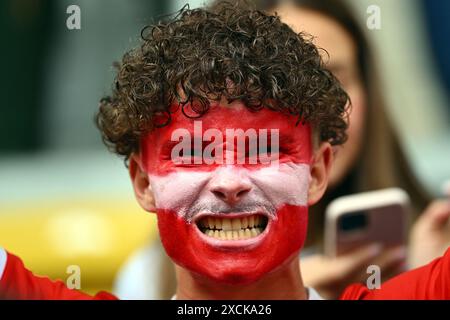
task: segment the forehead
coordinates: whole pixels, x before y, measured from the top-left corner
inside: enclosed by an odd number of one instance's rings
[[[254,111],[246,107],[241,103],[233,103],[232,105],[212,104],[206,113],[200,117],[194,118],[190,118],[184,115],[180,108],[171,114],[171,120],[169,124],[161,128],[155,130],[149,135],[155,135],[164,138],[165,134],[181,128],[189,130],[194,130],[194,123],[200,121],[202,125],[202,131],[210,129],[215,129],[224,132],[228,129],[239,129],[278,129],[281,135],[309,138],[309,126],[298,123],[298,116],[285,114],[279,111],[270,110],[266,108]]]

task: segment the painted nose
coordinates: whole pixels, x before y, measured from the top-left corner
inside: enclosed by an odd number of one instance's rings
[[[250,192],[251,186],[245,177],[227,172],[223,174],[218,175],[211,184],[211,191],[216,197],[225,202],[232,205],[237,203],[242,200],[242,198]]]

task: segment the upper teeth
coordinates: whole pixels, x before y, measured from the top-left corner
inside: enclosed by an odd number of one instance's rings
[[[215,218],[210,216],[201,220],[200,225],[206,235],[224,240],[233,240],[246,239],[258,236],[263,230],[265,222],[263,217],[256,215],[252,215],[241,218]]]
[[[233,230],[238,231],[242,229],[258,227],[262,225],[264,219],[260,216],[251,215],[251,216],[240,218],[220,218],[208,217],[201,220],[201,226],[208,229],[224,230],[225,231]]]

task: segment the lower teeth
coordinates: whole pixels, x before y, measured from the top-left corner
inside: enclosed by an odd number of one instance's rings
[[[207,229],[204,233],[209,236],[217,239],[224,240],[242,240],[252,238],[257,236],[262,233],[263,229],[258,227],[256,227],[252,228],[240,229],[239,231],[235,230],[231,231],[215,230]]]

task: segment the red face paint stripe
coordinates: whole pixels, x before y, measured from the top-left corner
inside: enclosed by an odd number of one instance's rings
[[[301,206],[285,205],[277,210],[277,219],[270,222],[270,229],[261,242],[255,247],[249,249],[241,248],[232,250],[211,246],[200,237],[195,224],[189,224],[174,211],[168,210],[158,210],[158,223],[161,239],[167,253],[177,264],[194,272],[208,277],[216,281],[232,284],[244,284],[253,282],[280,266],[290,257],[301,249],[305,241],[307,226],[308,211],[307,207]]]
[[[164,175],[179,170],[189,170],[210,171],[224,164],[204,164],[175,164],[169,151],[174,144],[171,138],[175,130],[184,129],[193,134],[195,121],[201,121],[201,136],[209,129],[216,129],[222,133],[223,141],[226,142],[226,129],[241,129],[245,131],[253,129],[257,132],[262,129],[267,129],[268,136],[270,136],[270,130],[279,130],[279,163],[309,163],[311,158],[311,130],[309,125],[296,124],[297,118],[274,111],[266,109],[254,112],[243,106],[223,107],[215,106],[210,108],[207,114],[198,119],[191,119],[184,116],[179,110],[172,114],[172,122],[163,128],[159,128],[148,134],[141,141],[141,154],[144,167],[147,172],[156,175]],[[267,165],[261,163],[251,164],[247,163],[243,164],[232,164],[244,167],[250,170],[255,170]]]

